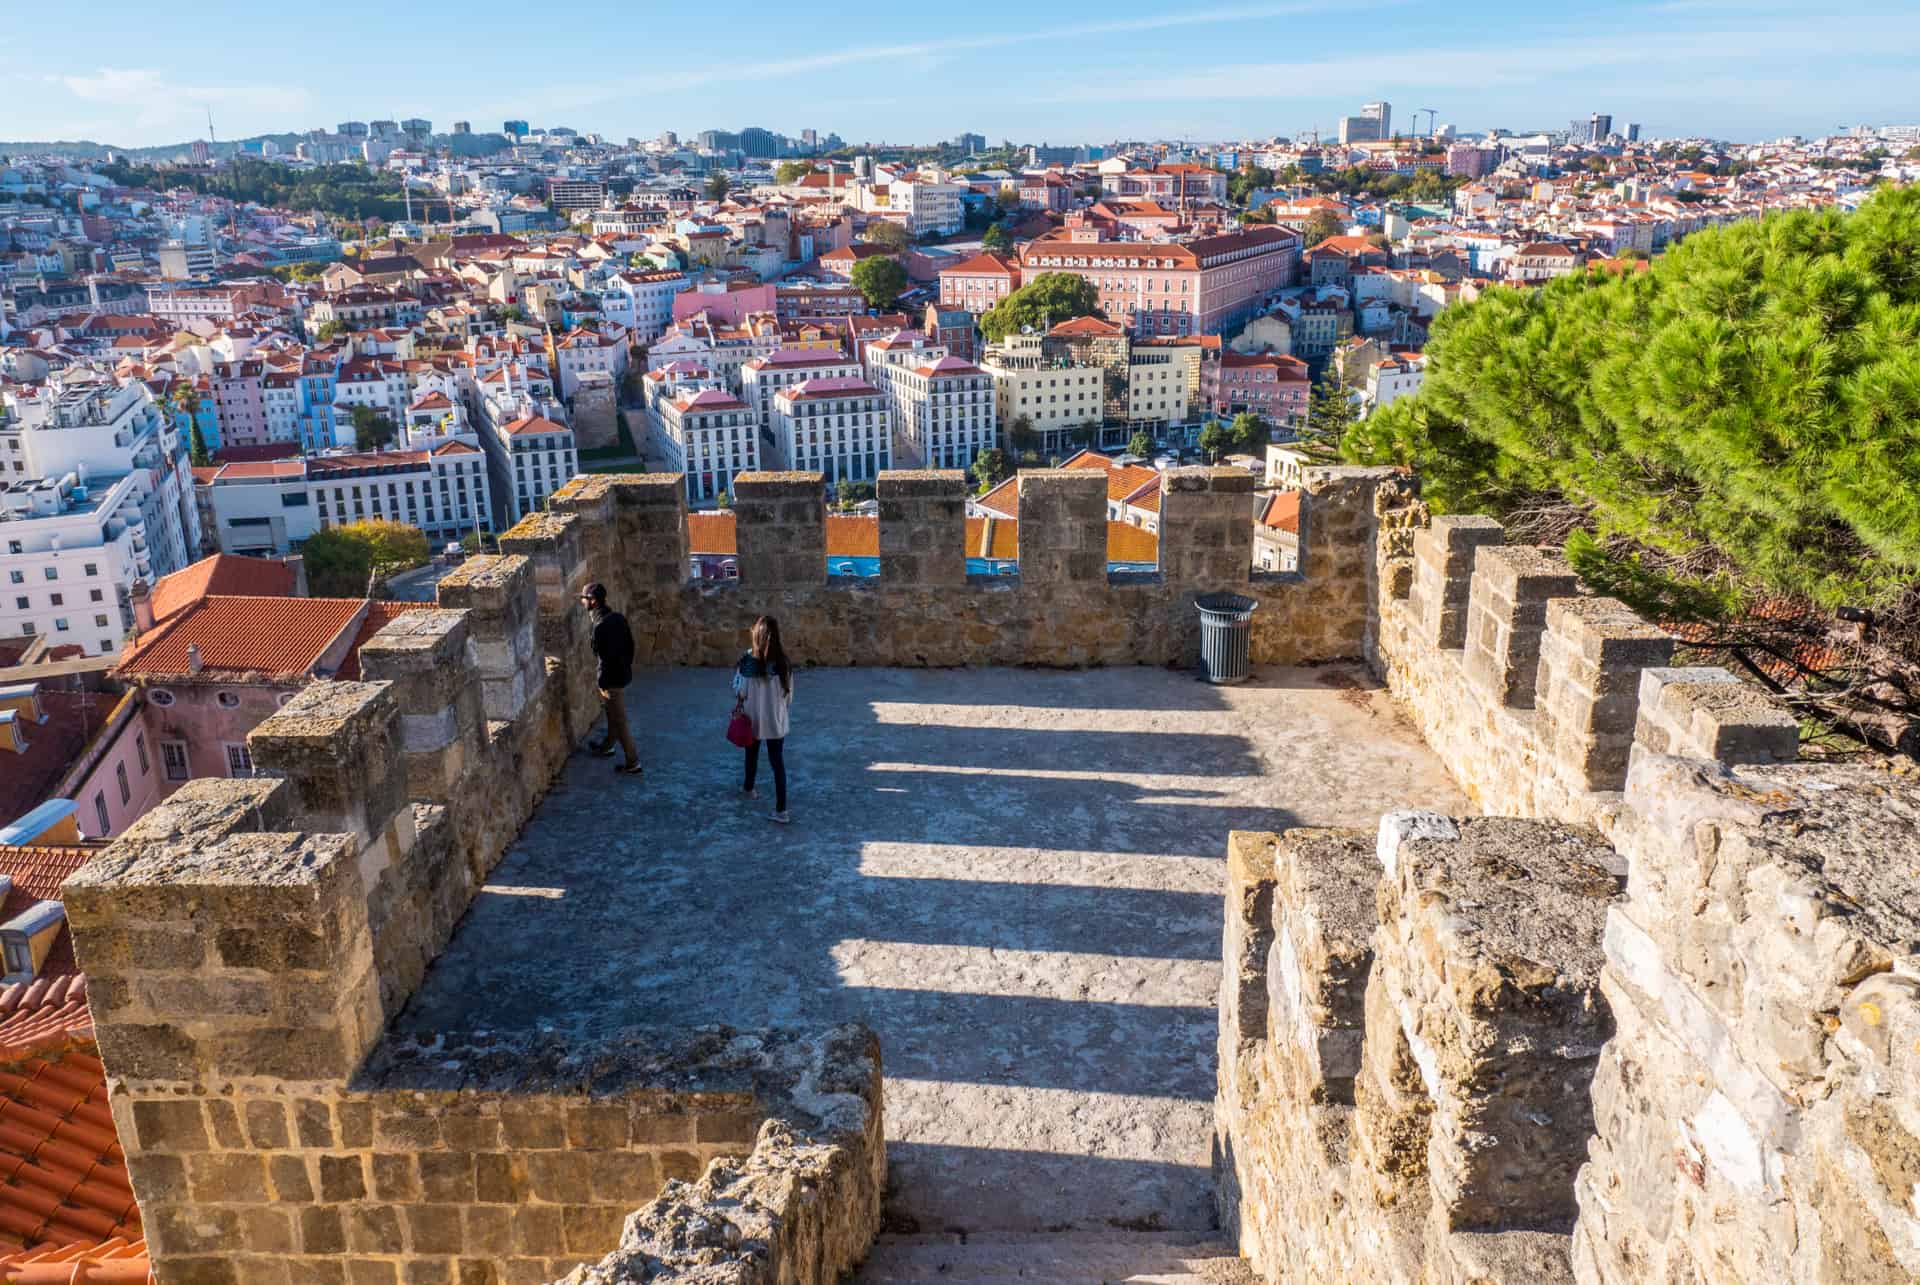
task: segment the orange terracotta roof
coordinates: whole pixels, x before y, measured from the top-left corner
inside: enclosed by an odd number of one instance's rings
[[[366,604],[363,599],[313,599],[234,596],[206,598],[180,612],[128,648],[115,672],[123,675],[176,676],[188,674],[188,645],[197,646],[203,670],[288,677],[308,674],[338,637],[355,623]]]
[[[826,549],[828,557],[879,557],[878,516],[858,515],[828,515],[826,519]]]
[[[47,1246],[14,1254],[0,1255],[0,1285],[151,1285],[154,1279],[145,1240],[112,1237],[96,1245]]]
[[[409,612],[431,608],[431,602],[369,601],[366,615],[346,657],[335,677],[341,681],[356,681],[360,678],[359,651],[364,643],[392,621]]]
[[[1058,338],[1083,337],[1117,337],[1124,333],[1122,328],[1101,318],[1086,316],[1056,324],[1049,332],[1050,336]]]
[[[27,1057],[0,1070],[0,1253],[0,1281],[92,1280],[120,1281],[144,1279],[133,1265],[142,1255],[140,1217],[109,1108],[103,1063],[93,1054],[73,1049],[53,1057]],[[62,1268],[67,1274],[21,1274],[27,1264],[60,1263],[60,1258],[44,1251],[71,1249]],[[126,1274],[98,1274],[101,1262],[125,1263]],[[76,1270],[90,1258],[96,1260],[87,1276]]]
[[[53,951],[43,965],[41,977],[0,987],[0,1062],[33,1055],[51,1056],[72,1045],[93,1042],[94,1030],[87,999],[86,976],[74,970],[70,933],[63,930]],[[62,967],[68,970],[49,976]]]
[[[1269,500],[1259,519],[1262,525],[1298,535],[1300,492],[1296,490],[1276,492]]]
[[[736,515],[730,511],[688,513],[687,521],[690,553],[710,555],[733,555],[737,552],[736,533]]]
[[[238,595],[283,597],[292,595],[296,578],[294,570],[284,562],[259,558],[216,553],[158,580],[153,587],[151,602],[156,622],[209,595]]]

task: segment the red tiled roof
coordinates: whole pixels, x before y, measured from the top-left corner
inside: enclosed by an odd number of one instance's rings
[[[1050,336],[1058,338],[1087,337],[1118,337],[1124,333],[1122,328],[1101,318],[1086,316],[1056,324],[1049,332]]]
[[[955,265],[941,269],[941,276],[1011,276],[1014,271],[1014,265],[1010,259],[991,252],[980,252]]]
[[[112,1237],[96,1245],[47,1246],[14,1254],[0,1255],[0,1285],[151,1285],[154,1279],[145,1240]]]
[[[827,557],[879,557],[878,517],[861,515],[830,515],[826,519],[825,541]]]
[[[208,595],[285,597],[292,595],[296,578],[294,571],[288,564],[275,560],[216,553],[158,580],[153,587],[151,603],[156,623]]]
[[[870,515],[828,515],[826,522],[827,557],[878,557],[878,518]],[[706,556],[735,556],[737,552],[735,515],[727,511],[688,514],[690,552]],[[1010,517],[992,519],[991,547],[986,547],[988,518],[972,517],[966,519],[965,556],[1010,561],[1017,558],[1017,521]],[[1157,562],[1157,535],[1124,522],[1108,521],[1108,557],[1110,561]],[[1018,481],[1011,479],[1003,487]]]
[[[1276,492],[1269,500],[1259,519],[1262,525],[1297,535],[1299,524],[1300,492],[1296,490]]]
[[[140,1281],[141,1220],[109,1108],[104,1068],[97,1056],[76,1049],[51,1057],[28,1057],[0,1070],[0,1252],[0,1281]],[[25,1264],[61,1261],[44,1250],[70,1249],[60,1274],[24,1271]],[[90,1258],[97,1260],[84,1276],[78,1268]],[[122,1265],[101,1275],[101,1261]]]
[[[263,674],[284,677],[308,674],[342,632],[352,625],[365,605],[362,599],[317,599],[258,597],[209,597],[180,612],[128,648],[114,672],[124,675],[173,676],[188,674],[188,645],[197,645],[204,671]]]
[[[360,678],[359,653],[360,647],[389,623],[407,613],[432,607],[430,603],[379,600],[369,602],[367,613],[346,657],[335,677],[341,681],[356,681]]]
[[[688,513],[687,521],[690,553],[708,555],[732,555],[737,551],[736,534],[736,515],[730,511]]]

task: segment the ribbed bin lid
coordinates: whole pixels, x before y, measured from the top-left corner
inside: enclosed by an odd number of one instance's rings
[[[1217,623],[1239,622],[1249,618],[1258,605],[1258,600],[1247,596],[1229,593],[1213,593],[1196,597],[1196,605],[1205,617],[1222,617]]]

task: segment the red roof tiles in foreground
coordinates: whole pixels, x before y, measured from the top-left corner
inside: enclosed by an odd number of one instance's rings
[[[142,1230],[122,1150],[108,1109],[104,1067],[96,1056],[75,1050],[53,1057],[28,1057],[0,1070],[0,1248],[15,1251],[55,1246],[98,1247],[108,1240],[139,1240]]]
[[[173,676],[189,674],[189,645],[197,647],[202,670],[290,676],[309,674],[343,632],[355,622],[366,602],[362,600],[255,597],[208,597],[178,613],[129,647],[117,667],[117,673]]]
[[[286,597],[293,593],[296,577],[293,568],[284,562],[259,558],[216,553],[158,580],[154,585],[151,602],[155,620],[160,621],[208,595]]]
[[[114,1237],[93,1246],[77,1245],[44,1247],[15,1254],[0,1255],[0,1285],[147,1285],[154,1280],[145,1240]]]

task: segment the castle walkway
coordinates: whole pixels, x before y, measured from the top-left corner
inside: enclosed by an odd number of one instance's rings
[[[890,1174],[888,1208],[895,1229],[1033,1231],[1106,1227],[1205,1229],[1212,1224],[1210,1163],[1227,832],[1371,824],[1393,807],[1472,810],[1363,667],[1261,668],[1247,686],[1218,690],[1172,670],[813,670],[798,674],[788,758],[793,825],[770,825],[766,765],[758,804],[737,798],[740,756],[722,737],[730,703],[725,670],[652,670],[637,674],[628,705],[648,770],[643,781],[614,777],[606,761],[578,754],[495,872],[396,1026],[401,1033],[556,1029],[594,1036],[632,1026],[869,1023],[881,1037]]]

